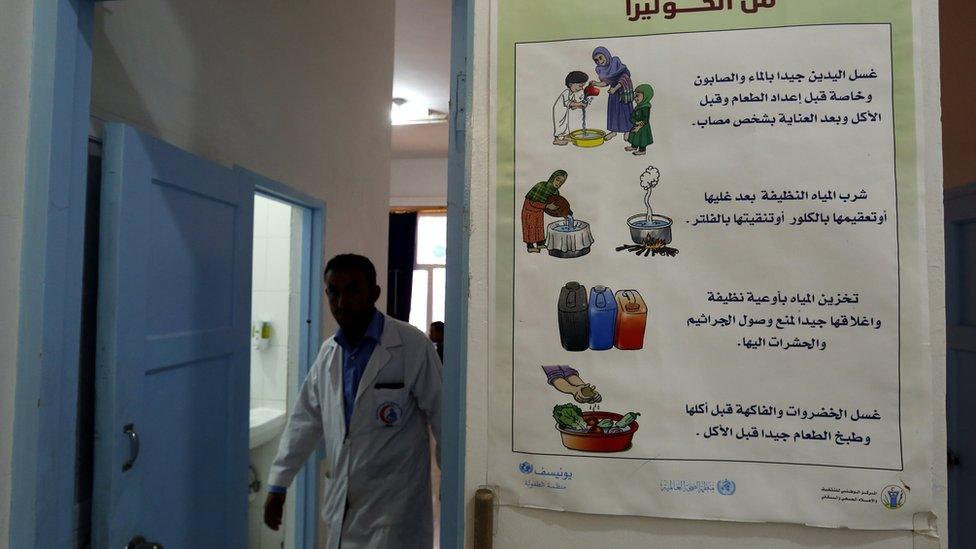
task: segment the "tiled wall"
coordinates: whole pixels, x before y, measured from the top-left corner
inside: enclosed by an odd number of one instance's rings
[[[251,407],[286,408],[289,363],[293,363],[297,346],[293,342],[296,330],[289,323],[297,313],[297,309],[300,286],[292,283],[292,278],[298,276],[298,270],[291,267],[299,259],[292,249],[299,240],[292,227],[299,217],[292,206],[257,195],[255,199],[254,242],[254,266],[252,282],[252,320],[263,320],[271,324],[270,346],[262,350],[251,350]]]

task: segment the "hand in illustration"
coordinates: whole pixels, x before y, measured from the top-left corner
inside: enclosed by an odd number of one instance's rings
[[[554,388],[562,393],[570,395],[579,403],[584,404],[592,404],[602,402],[602,397],[594,385],[587,383],[579,377],[578,371],[568,366],[542,366],[544,372],[545,372],[549,382]]]
[[[592,403],[598,403],[602,401],[602,397],[596,389],[594,385],[586,383],[582,385],[574,386],[572,396],[579,403],[585,404]]]

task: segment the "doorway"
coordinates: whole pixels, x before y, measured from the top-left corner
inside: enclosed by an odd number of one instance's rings
[[[251,318],[249,447],[248,549],[291,549],[295,548],[296,512],[295,498],[287,498],[282,528],[275,532],[263,524],[263,506],[267,488],[265,481],[277,451],[285,423],[301,381],[298,374],[300,340],[309,339],[308,326],[301,314],[302,291],[303,265],[307,265],[310,252],[303,234],[305,218],[312,215],[308,208],[274,198],[259,192],[254,197],[254,232],[252,261]]]
[[[949,515],[948,548],[955,549],[973,547],[976,542],[976,528],[967,518],[976,516],[976,506],[968,495],[976,489],[976,435],[976,425],[966,403],[976,386],[976,286],[973,281],[976,270],[976,183],[945,191],[946,248],[947,330],[946,398],[948,447],[948,505]]]

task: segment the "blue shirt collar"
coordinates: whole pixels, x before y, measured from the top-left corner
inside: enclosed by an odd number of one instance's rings
[[[384,315],[377,310],[374,310],[374,314],[363,336],[363,339],[369,338],[378,343],[381,338],[384,326]],[[342,328],[339,328],[335,335],[335,340],[337,344],[344,349],[351,350],[349,343]]]

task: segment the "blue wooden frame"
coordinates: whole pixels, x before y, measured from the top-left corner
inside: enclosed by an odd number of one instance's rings
[[[441,546],[447,549],[465,547],[465,450],[468,295],[469,249],[469,220],[470,196],[466,130],[471,101],[471,92],[467,82],[472,65],[473,3],[469,0],[452,0],[452,58],[451,63],[452,93],[449,141],[448,186],[448,235],[445,331],[445,367],[443,372],[442,431],[440,440],[442,477],[441,484]]]
[[[297,391],[316,358],[322,338],[322,285],[320,276],[323,269],[325,202],[305,194],[239,166],[235,166],[235,170],[254,183],[255,192],[295,205],[303,209],[302,251],[301,268],[303,275],[301,285],[301,318],[307,319],[307,328],[300,332],[297,384],[293,389]],[[317,542],[318,510],[318,463],[324,456],[321,450],[309,461],[299,474],[295,483],[296,515],[301,518],[296,523],[295,544],[298,548],[313,549]]]
[[[13,547],[73,547],[77,524],[74,507],[79,347],[80,341],[88,130],[91,87],[93,0],[49,0],[34,3],[29,119],[20,280],[20,300],[9,545]]]

